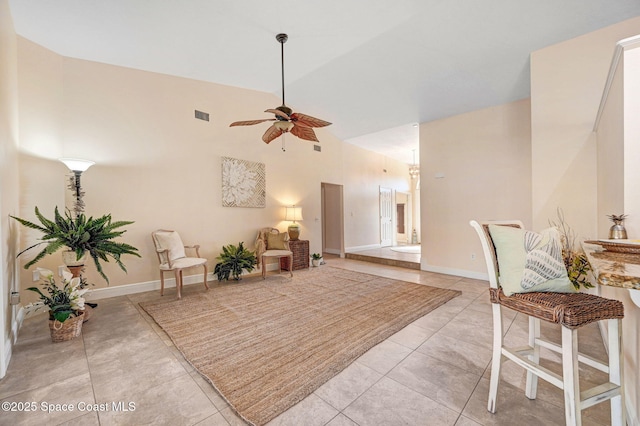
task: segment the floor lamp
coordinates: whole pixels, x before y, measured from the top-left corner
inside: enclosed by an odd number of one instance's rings
[[[60,158],[59,160],[64,163],[73,174],[70,178],[68,188],[74,192],[75,201],[74,202],[73,209],[70,209],[76,216],[84,212],[85,205],[83,199],[84,193],[81,187],[81,174],[94,164],[96,164],[92,161],[72,158]]]

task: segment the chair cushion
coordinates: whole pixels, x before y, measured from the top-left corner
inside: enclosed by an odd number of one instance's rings
[[[267,233],[267,250],[283,250],[287,249],[285,242],[286,242],[287,234],[285,233],[281,233],[277,234],[273,233]]]
[[[206,263],[208,259],[202,258],[197,258],[186,257],[180,258],[172,261],[172,268],[169,268],[168,264],[163,264],[159,267],[164,270],[183,269],[187,268],[201,265]]]
[[[539,233],[513,227],[496,225],[489,225],[489,231],[496,249],[499,273],[499,283],[507,297],[515,293],[542,292],[576,293],[576,289],[568,278],[567,271],[562,256],[562,247],[558,230],[554,228],[548,228]]]
[[[292,251],[282,250],[266,250],[262,255],[262,257],[275,257],[288,256],[292,255]]]
[[[181,239],[179,235],[176,231],[160,231],[155,233],[155,237],[157,241],[158,247],[156,247],[160,250],[168,250],[169,258],[172,262],[178,259],[186,257],[184,246]]]

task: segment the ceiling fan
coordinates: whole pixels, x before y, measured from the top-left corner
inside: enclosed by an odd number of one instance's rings
[[[281,33],[276,35],[276,39],[281,45],[282,95],[282,105],[274,109],[268,109],[264,112],[275,114],[275,118],[232,122],[229,127],[238,126],[244,126],[253,125],[269,121],[275,122],[266,130],[261,139],[268,144],[272,141],[285,133],[289,132],[301,139],[319,142],[314,132],[313,128],[318,127],[324,127],[330,125],[331,123],[305,114],[292,112],[294,111],[285,105],[284,70],[284,44],[288,39],[287,34]]]

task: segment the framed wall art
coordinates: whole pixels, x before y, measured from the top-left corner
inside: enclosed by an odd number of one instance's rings
[[[227,157],[222,157],[222,205],[225,207],[241,207],[264,208],[266,203],[266,183],[265,164],[261,163]]]

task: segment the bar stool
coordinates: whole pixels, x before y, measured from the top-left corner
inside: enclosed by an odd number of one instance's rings
[[[584,293],[559,293],[545,292],[515,293],[507,297],[498,284],[498,265],[495,247],[488,229],[489,224],[524,228],[521,221],[504,221],[478,222],[473,220],[469,223],[476,231],[481,241],[489,277],[494,329],[492,366],[488,404],[488,411],[495,413],[502,355],[527,370],[525,395],[530,399],[536,398],[538,376],[564,391],[566,425],[581,425],[581,410],[611,399],[611,424],[618,426],[625,426],[623,382],[623,361],[621,321],[624,315],[624,307],[622,302]],[[589,323],[607,319],[608,331],[608,365],[578,352],[578,328]],[[529,319],[529,346],[517,348],[508,348],[503,345],[502,306],[527,315]],[[609,382],[602,384],[581,392],[579,384],[579,362],[609,374]],[[540,347],[544,347],[562,355],[562,376],[539,365]],[[540,320],[560,324],[562,331],[562,344],[558,345],[540,338]]]

